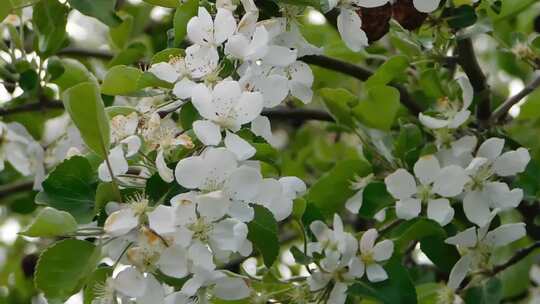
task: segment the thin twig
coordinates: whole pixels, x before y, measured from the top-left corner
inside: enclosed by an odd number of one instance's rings
[[[0,116],[6,116],[19,113],[28,112],[33,112],[42,111],[48,109],[62,109],[63,105],[61,101],[57,100],[51,101],[26,104],[10,108],[6,108],[0,109]]]
[[[525,258],[535,250],[535,249],[540,248],[540,241],[538,241],[527,247],[522,249],[517,252],[506,262],[502,264],[495,266],[492,270],[490,274],[495,275],[502,271],[519,262]]]
[[[343,61],[325,56],[315,55],[311,56],[305,56],[299,59],[307,63],[324,68],[348,75],[362,81],[365,81],[374,74],[373,72],[363,67]],[[402,104],[412,112],[415,116],[423,110],[421,106],[414,102],[406,89],[402,86],[398,84],[392,83],[391,85],[400,92],[400,100]]]
[[[12,184],[4,185],[0,186],[0,199],[10,196],[10,195],[25,191],[29,191],[32,190],[33,185],[33,181],[23,181],[21,182],[17,182]]]
[[[477,108],[477,117],[481,124],[483,124],[489,120],[491,115],[491,92],[487,83],[487,79],[478,62],[471,38],[458,40],[456,49],[458,62],[468,77],[474,90],[475,95],[478,99]]]
[[[540,75],[538,75],[522,90],[515,95],[510,97],[499,106],[493,113],[491,119],[491,123],[496,123],[504,120],[508,112],[514,105],[518,103],[524,98],[537,89],[540,85]]]

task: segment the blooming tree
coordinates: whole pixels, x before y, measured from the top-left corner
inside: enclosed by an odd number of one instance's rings
[[[538,5],[535,1],[438,0],[9,0],[0,7],[0,70],[2,101],[0,112],[0,198],[3,218],[0,266],[0,303],[167,303],[330,303],[440,304],[538,301],[538,271],[533,254],[540,245],[539,225],[540,162],[539,125],[540,47]]]

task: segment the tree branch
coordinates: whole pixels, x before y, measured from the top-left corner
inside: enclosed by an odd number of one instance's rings
[[[275,107],[277,108],[268,109],[263,111],[262,115],[266,116],[272,119],[281,120],[296,120],[300,121],[315,120],[322,121],[335,122],[331,115],[324,111],[315,109],[297,108]]]
[[[512,96],[502,103],[493,113],[491,119],[491,123],[496,123],[504,120],[508,112],[512,107],[514,105],[521,101],[525,97],[537,89],[540,85],[540,74],[534,78],[532,82],[528,84],[525,88],[516,94],[517,95]]]
[[[489,121],[491,114],[491,92],[487,83],[487,79],[482,70],[476,57],[472,41],[469,37],[466,39],[458,40],[456,49],[458,62],[468,77],[474,90],[475,95],[478,99],[477,108],[477,117],[481,124],[485,124],[485,122]]]
[[[518,251],[506,262],[502,264],[495,266],[491,272],[491,275],[495,275],[504,270],[517,263],[525,258],[535,250],[535,249],[540,248],[540,241],[538,241],[527,247],[522,249]]]
[[[57,100],[52,100],[54,101],[50,101],[34,103],[26,104],[10,108],[0,109],[0,116],[6,116],[19,113],[28,112],[33,112],[42,111],[48,109],[63,109],[63,105],[61,101]]]
[[[303,56],[300,60],[313,65],[345,74],[363,81],[365,81],[374,74],[373,72],[360,66],[329,57],[317,55],[310,56]],[[409,93],[403,86],[394,83],[390,85],[397,89],[400,93],[400,99],[402,104],[411,111],[412,114],[416,115],[424,110],[417,104],[413,101]]]
[[[0,188],[0,199],[10,196],[10,195],[25,191],[29,191],[32,190],[33,186],[33,181],[21,181],[23,182],[18,182],[6,185],[1,185]]]

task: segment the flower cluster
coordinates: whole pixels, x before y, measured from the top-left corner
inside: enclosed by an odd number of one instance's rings
[[[316,291],[331,287],[327,303],[344,304],[347,297],[346,292],[348,287],[356,280],[362,278],[365,273],[369,282],[380,282],[387,279],[388,275],[380,263],[386,261],[392,257],[394,246],[392,240],[385,240],[375,243],[378,237],[378,231],[372,228],[363,233],[359,242],[352,234],[344,231],[342,220],[338,215],[334,215],[333,229],[328,228],[324,222],[316,221],[311,224],[310,228],[317,241],[307,244],[308,256],[317,258],[316,268],[308,279],[309,286],[312,291]]]

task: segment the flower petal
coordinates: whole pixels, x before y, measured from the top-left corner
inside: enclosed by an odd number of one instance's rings
[[[361,253],[368,253],[372,251],[376,240],[378,236],[378,233],[376,229],[372,228],[368,230],[362,235],[362,236],[359,243]]]
[[[394,250],[394,243],[390,240],[385,240],[376,244],[373,248],[373,255],[374,259],[378,262],[385,261],[391,258]]]
[[[367,266],[366,273],[369,281],[374,283],[383,281],[389,278],[386,272],[383,267],[378,264],[371,264]]]
[[[221,131],[220,127],[216,124],[211,121],[207,120],[198,120],[193,123],[193,130],[198,139],[205,145],[210,146],[214,146],[220,143],[222,138]]]
[[[424,155],[426,156],[421,156],[414,166],[414,172],[415,176],[419,179],[422,184],[426,185],[432,183],[439,174],[441,168],[438,159],[433,155]]]
[[[174,171],[168,167],[166,162],[165,162],[163,150],[161,148],[158,152],[156,159],[156,166],[158,173],[162,180],[166,182],[166,183],[170,183],[175,180],[174,179]]]
[[[158,268],[166,275],[171,277],[178,278],[184,278],[188,273],[188,265],[187,254],[186,249],[178,245],[174,245],[165,249],[162,253],[157,263]]]
[[[441,199],[428,200],[428,204],[427,213],[429,219],[435,220],[437,222],[442,226],[444,226],[451,222],[454,216],[454,209],[450,205],[449,200],[441,198]]]
[[[407,220],[413,219],[419,215],[421,211],[421,200],[412,198],[408,198],[406,199],[402,199],[396,202],[396,216],[399,218]]]
[[[197,84],[188,78],[183,78],[183,79],[175,84],[173,88],[173,94],[177,97],[181,99],[187,99],[192,97],[192,93]]]
[[[451,165],[441,169],[441,170],[434,182],[432,191],[444,197],[453,197],[461,194],[466,183],[468,183],[470,179],[463,168],[456,165]]]
[[[359,211],[362,206],[363,200],[363,190],[365,189],[361,189],[355,194],[347,200],[345,206],[348,211],[354,214],[358,214]]]
[[[419,113],[419,117],[418,117],[421,123],[426,127],[430,129],[440,129],[448,126],[449,122],[446,120],[434,118],[430,116]]]
[[[466,217],[473,223],[477,224],[479,226],[483,226],[489,222],[490,218],[490,202],[489,198],[484,192],[476,191],[471,191],[465,195],[463,202],[463,206]]]
[[[110,214],[106,220],[104,224],[104,229],[106,233],[112,236],[118,236],[126,234],[130,231],[138,226],[139,222],[138,218],[135,214],[131,208],[124,208]]]
[[[504,147],[505,141],[504,139],[493,137],[495,138],[490,138],[483,142],[479,148],[477,152],[477,157],[482,157],[488,159],[489,161],[493,161],[501,154]]]
[[[239,136],[231,132],[227,131],[226,136],[224,141],[225,147],[236,155],[239,161],[243,161],[248,159],[255,155],[256,149],[252,146],[246,141]]]
[[[516,175],[516,174],[524,172],[531,158],[528,150],[524,148],[519,148],[516,150],[507,152],[498,157],[493,164],[493,168],[496,174],[503,177]]]
[[[453,245],[455,245],[468,248],[476,246],[477,242],[478,242],[477,235],[477,230],[475,227],[471,227],[453,236],[446,239],[445,243]]]
[[[524,237],[526,234],[525,223],[514,223],[512,224],[508,224],[502,225],[487,233],[484,240],[485,243],[494,248],[504,246]]]
[[[360,18],[354,10],[348,9],[341,9],[337,19],[337,27],[342,39],[350,50],[357,52],[368,46],[369,44],[368,38],[366,34],[362,29],[362,22]]]
[[[225,277],[226,278],[219,279],[215,286],[214,285],[213,291],[215,296],[221,299],[230,301],[243,299],[246,298],[250,295],[251,291],[243,279],[239,278]]]
[[[458,289],[464,279],[469,271],[472,264],[472,257],[469,255],[465,255],[458,260],[452,269],[450,273],[448,281],[447,286],[454,291]]]
[[[216,15],[214,23],[214,39],[213,43],[218,45],[224,42],[233,35],[236,29],[237,24],[235,19],[231,11],[226,9],[219,8]]]
[[[171,83],[175,82],[178,79],[179,75],[175,68],[170,64],[166,62],[159,62],[161,63],[153,64],[148,71],[158,78],[164,81]]]
[[[416,187],[416,183],[414,177],[407,171],[403,169],[398,169],[393,173],[389,175],[385,178],[385,183],[387,188],[389,192],[394,198],[399,199],[403,199],[411,197],[417,191]]]
[[[413,0],[414,7],[419,11],[423,13],[430,13],[438,9],[440,2],[440,0]]]
[[[274,45],[268,46],[268,50],[262,61],[266,65],[278,67],[285,67],[295,62],[297,58],[297,50],[292,50],[286,47]]]

